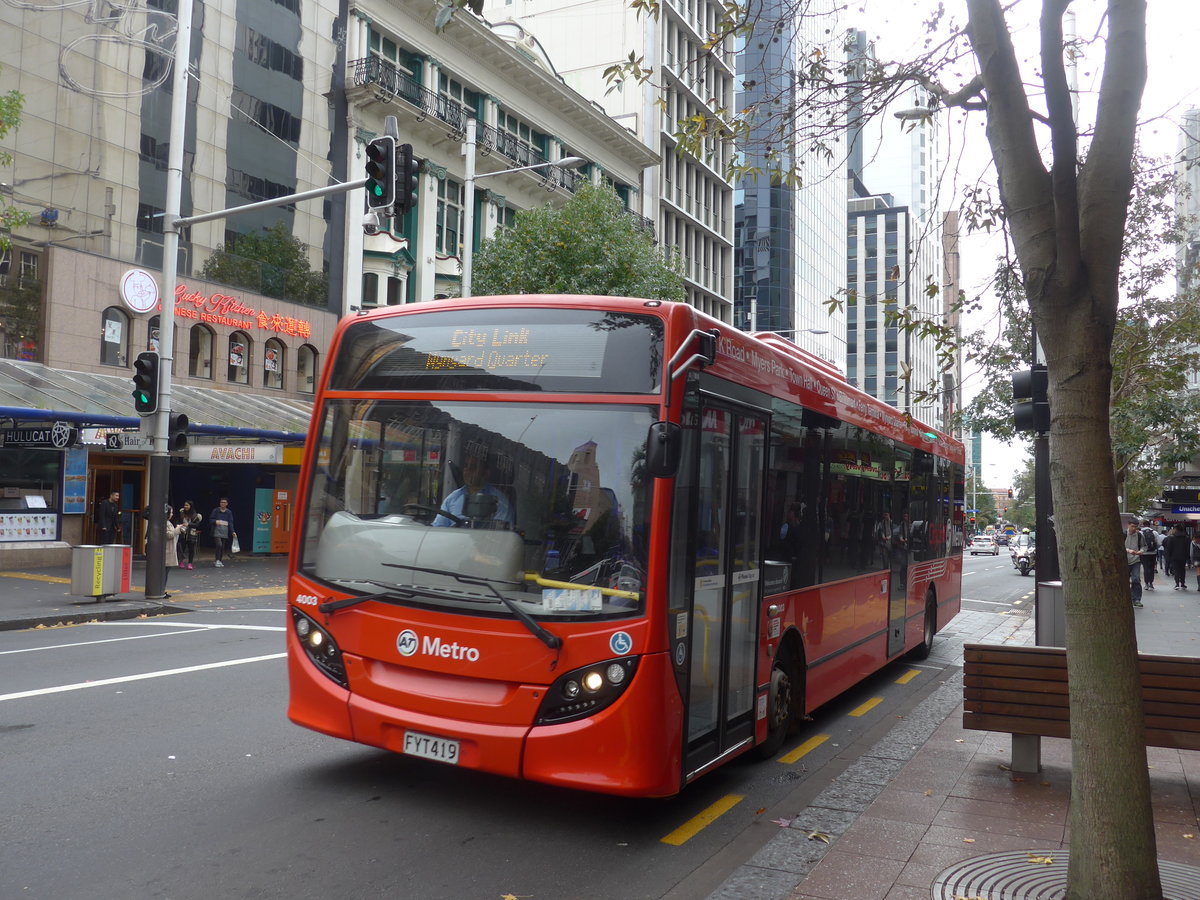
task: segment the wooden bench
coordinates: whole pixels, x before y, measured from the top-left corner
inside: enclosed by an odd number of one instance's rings
[[[1054,647],[1016,647],[970,643],[964,647],[964,728],[1012,734],[1012,771],[1027,773],[1040,771],[1040,737],[1070,738],[1066,650]],[[1200,658],[1139,654],[1146,739],[1147,746],[1200,750]]]

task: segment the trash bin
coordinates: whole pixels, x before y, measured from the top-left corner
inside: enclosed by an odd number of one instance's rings
[[[1040,646],[1055,647],[1065,647],[1065,617],[1062,581],[1037,582],[1035,618],[1035,643]]]
[[[72,547],[71,568],[71,595],[94,597],[98,603],[108,596],[129,591],[132,562],[132,549],[130,545],[110,544],[106,545],[81,545]]]

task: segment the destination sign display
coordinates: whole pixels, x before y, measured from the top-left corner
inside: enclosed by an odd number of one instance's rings
[[[429,370],[475,369],[506,374],[539,374],[597,378],[602,374],[605,337],[604,332],[586,332],[557,325],[534,325],[525,327],[457,328],[449,332],[446,350],[427,352],[423,367]]]
[[[657,389],[662,366],[663,325],[656,317],[604,310],[549,308],[543,310],[481,309],[414,312],[367,319],[348,328],[337,351],[329,384],[330,390],[471,390],[647,393]]]

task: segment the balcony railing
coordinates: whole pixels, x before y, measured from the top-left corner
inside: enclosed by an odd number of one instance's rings
[[[392,97],[398,97],[415,107],[425,116],[431,116],[447,124],[456,134],[465,135],[466,121],[474,112],[451,99],[435,93],[425,88],[411,76],[380,57],[372,56],[351,62],[353,83],[357,87],[372,86]],[[550,162],[546,157],[529,144],[492,126],[480,123],[477,136],[477,154],[486,156],[494,151],[513,163],[512,167],[530,166]],[[549,184],[574,194],[580,175],[572,170],[549,167],[542,170],[531,171],[531,175],[547,180]]]

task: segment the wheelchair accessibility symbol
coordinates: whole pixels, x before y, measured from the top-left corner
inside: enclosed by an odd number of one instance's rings
[[[613,634],[610,639],[610,648],[614,654],[621,655],[628,654],[632,648],[632,639],[625,631],[620,631]]]

